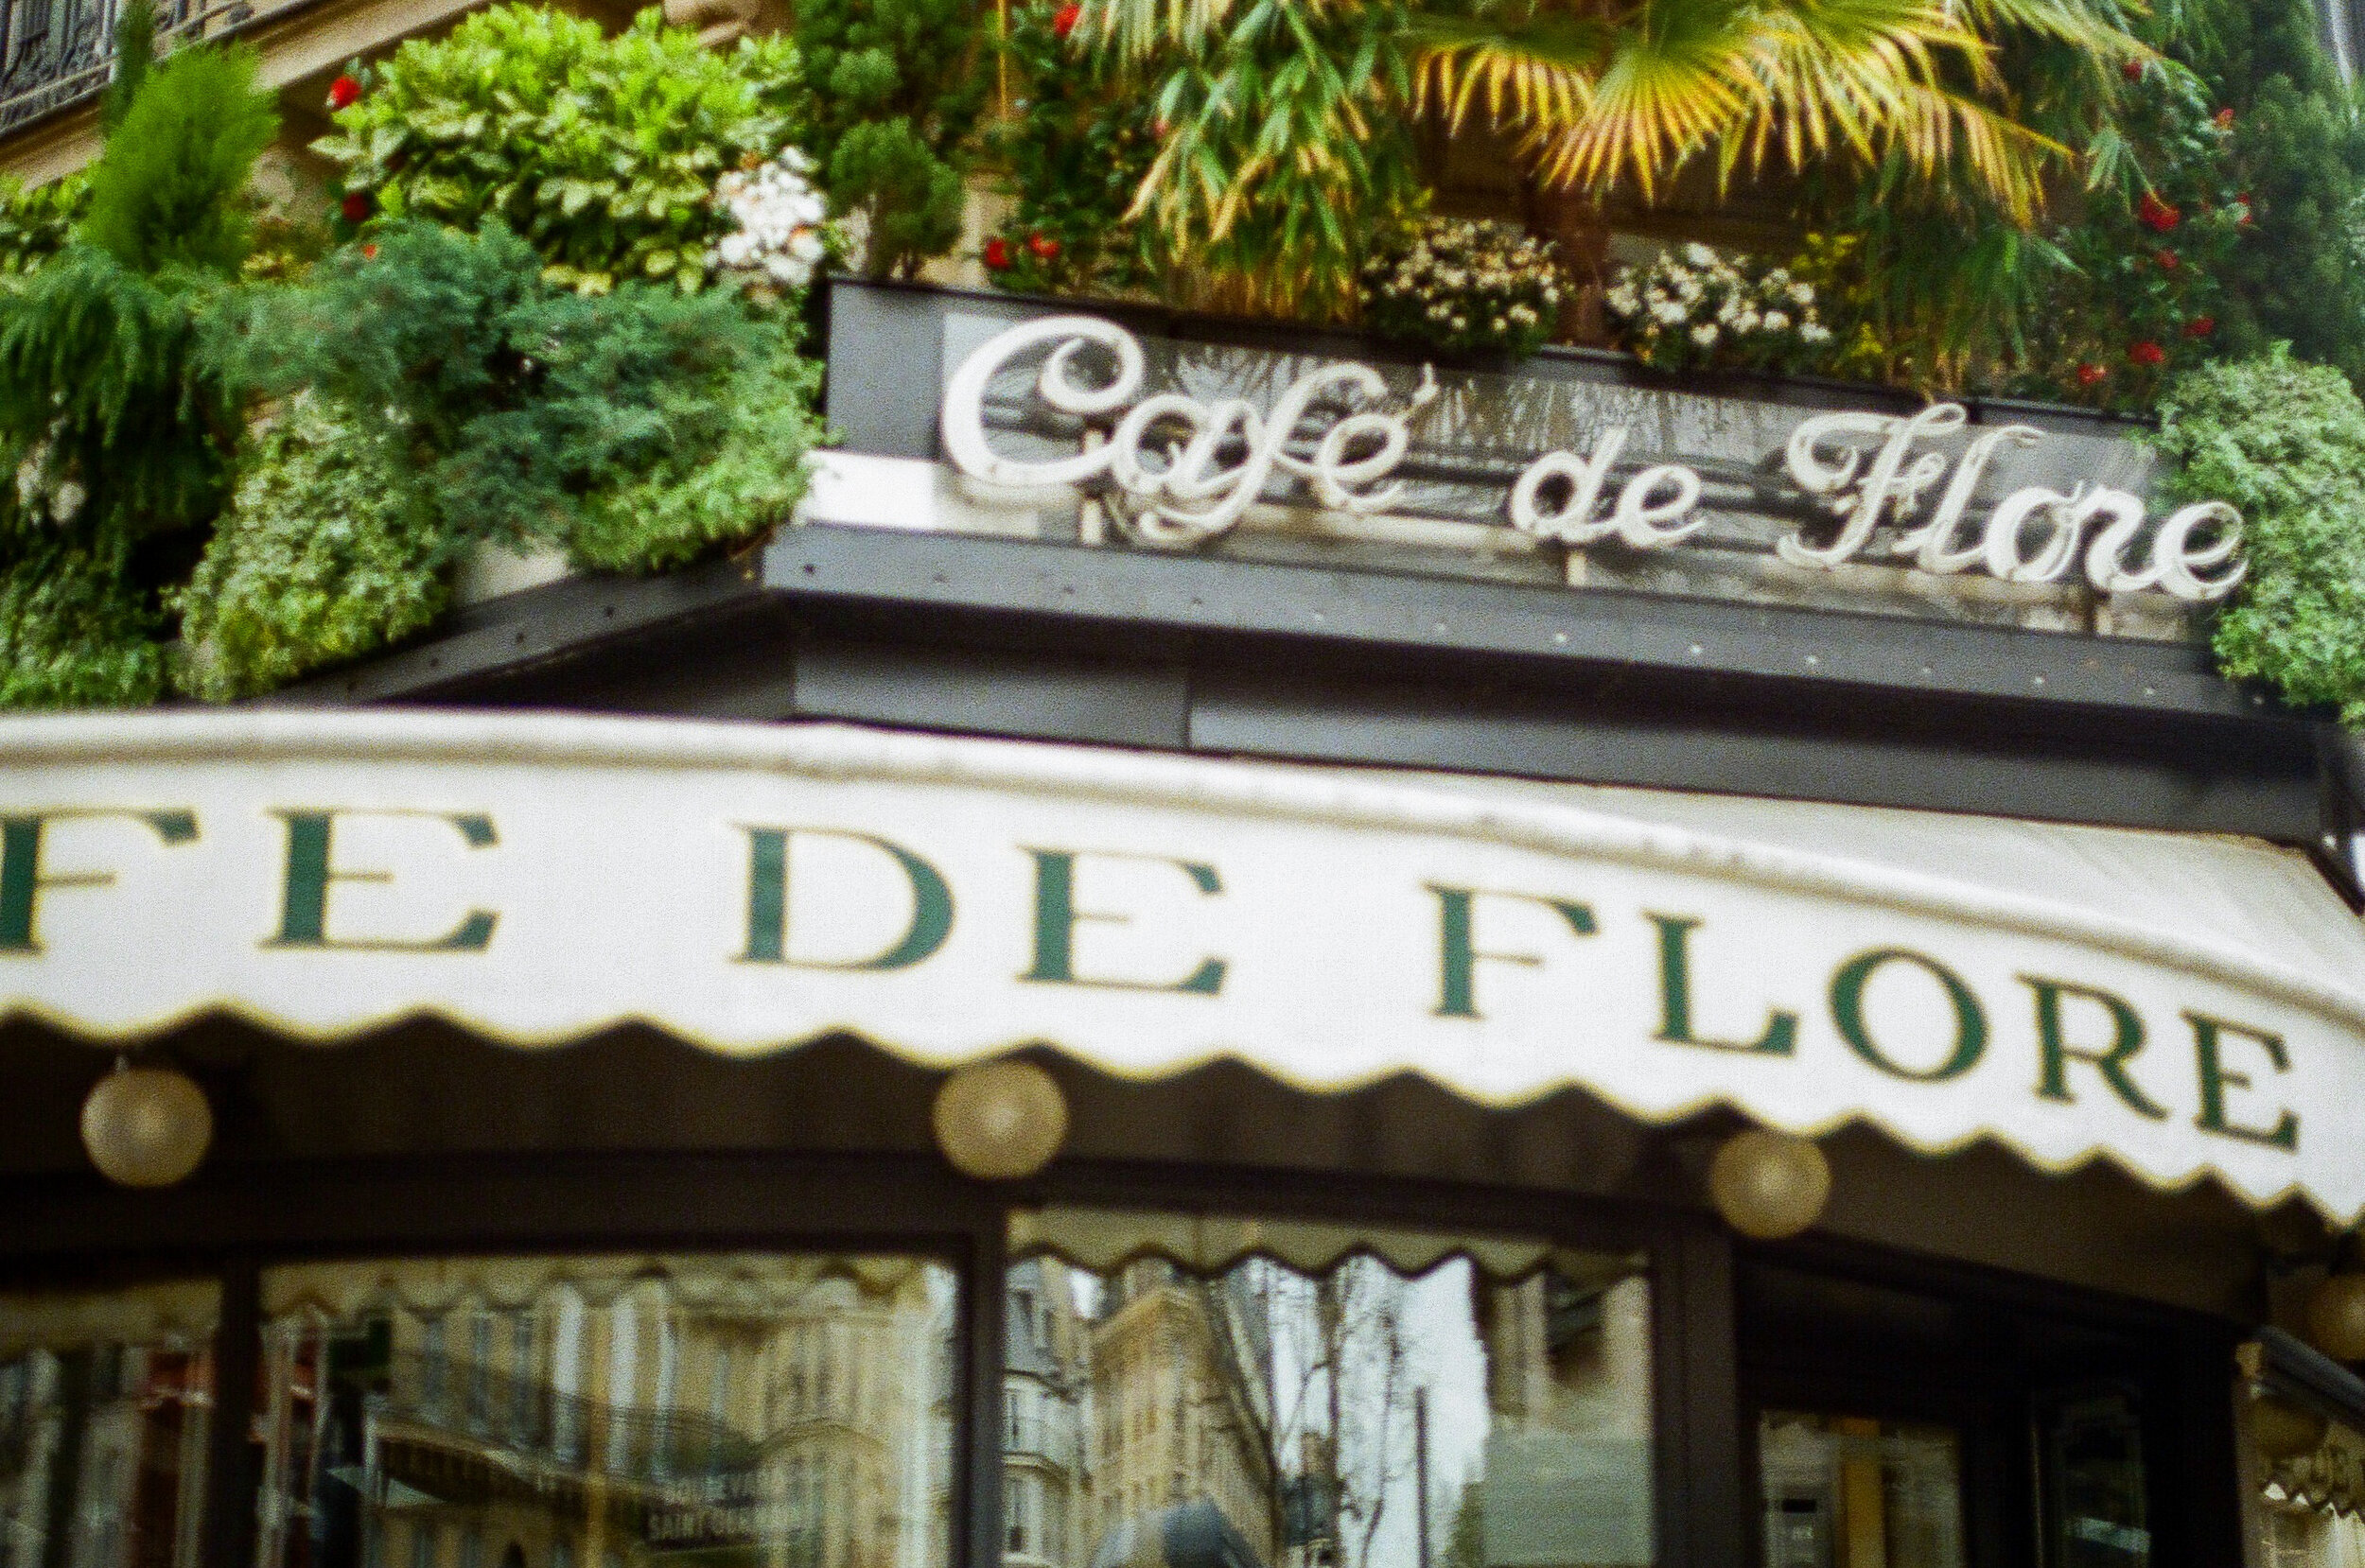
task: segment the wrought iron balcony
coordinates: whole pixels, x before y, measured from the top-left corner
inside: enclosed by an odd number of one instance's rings
[[[100,95],[113,76],[114,33],[122,0],[0,0],[0,135]],[[233,32],[261,15],[287,9],[291,0],[161,0],[156,9],[159,40],[168,44]]]

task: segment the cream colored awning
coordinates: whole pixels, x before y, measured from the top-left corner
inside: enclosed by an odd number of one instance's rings
[[[1863,1119],[1926,1151],[1994,1137],[2048,1168],[2106,1157],[2160,1185],[2214,1174],[2258,1204],[2297,1192],[2343,1220],[2365,1207],[2365,932],[2300,854],[2254,842],[1659,793],[1306,768],[847,729],[508,714],[250,712],[27,719],[0,728],[0,1004],[101,1041],[134,1037],[219,1009],[304,1039],[332,1040],[425,1012],[521,1048],[555,1044],[636,1019],[726,1054],[767,1051],[842,1032],[937,1067],[1043,1042],[1112,1073],[1151,1078],[1227,1056],[1316,1091],[1419,1072],[1480,1103],[1509,1106],[1573,1085],[1650,1121],[1723,1104],[1799,1132]]]

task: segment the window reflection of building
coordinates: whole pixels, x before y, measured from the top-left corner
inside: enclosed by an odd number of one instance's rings
[[[445,1299],[402,1299],[399,1265],[386,1265],[395,1295],[342,1314],[311,1309],[280,1315],[266,1333],[269,1440],[258,1561],[294,1568],[933,1568],[949,1558],[953,1293],[947,1272],[923,1263],[874,1259],[843,1270],[828,1260],[768,1259],[746,1279],[685,1259],[620,1281],[590,1260],[519,1302],[464,1288]]]
[[[1759,1449],[1763,1490],[1765,1552],[1768,1568],[1960,1568],[1965,1561],[1960,1502],[1960,1464],[1957,1436],[1949,1428],[1854,1417],[1768,1412],[1761,1418]]]
[[[1150,1255],[1095,1273],[1046,1255],[1012,1266],[1006,1298],[1004,1547],[1007,1568],[1635,1568],[1653,1561],[1649,1286],[1629,1263],[1614,1263],[1588,1283],[1534,1265],[1544,1249],[1525,1251],[1519,1275],[1500,1282],[1436,1246],[1418,1284],[1372,1258],[1352,1256],[1317,1274],[1251,1256],[1201,1276]],[[1427,1478],[1429,1550],[1421,1551],[1419,1486]]]
[[[149,1346],[106,1343],[32,1348],[0,1362],[0,1568],[195,1568],[199,1559],[211,1380],[210,1353],[190,1348],[207,1342],[210,1333],[184,1335]]]

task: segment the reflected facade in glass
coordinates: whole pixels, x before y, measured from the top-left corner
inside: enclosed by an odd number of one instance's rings
[[[1626,1568],[1654,1560],[1649,1284],[1636,1261],[1514,1248],[1516,1272],[1498,1277],[1445,1238],[1420,1238],[1421,1267],[1408,1271],[1342,1231],[1318,1262],[1251,1251],[1184,1266],[1163,1255],[1137,1255],[1089,1266],[1048,1249],[1010,1266],[1005,1298],[1004,1561],[1013,1568],[1488,1568],[1552,1564]],[[1110,1249],[1108,1215],[1077,1231],[1087,1255]],[[1174,1222],[1148,1221],[1146,1245]]]
[[[949,1561],[955,1284],[949,1268],[908,1257],[780,1256],[499,1259],[359,1263],[265,1272],[257,1563],[275,1568],[933,1568]]]
[[[0,1568],[195,1568],[200,1560],[219,1290],[206,1282],[154,1285],[109,1295],[0,1298]]]
[[[1962,1507],[1961,1443],[1955,1429],[1933,1423],[1902,1422],[1848,1415],[1767,1411],[1760,1418],[1759,1455],[1763,1494],[1765,1559],[1769,1568],[1962,1568],[1966,1560]]]

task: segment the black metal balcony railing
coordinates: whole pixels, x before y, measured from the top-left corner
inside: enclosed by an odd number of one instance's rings
[[[121,0],[0,0],[0,134],[102,94],[113,75],[114,28]],[[258,8],[248,0],[161,0],[156,9],[159,42],[169,44],[228,32],[254,18]],[[277,9],[267,2],[261,9]]]
[[[673,1410],[628,1409],[562,1392],[539,1380],[516,1378],[483,1367],[407,1354],[396,1357],[383,1390],[370,1397],[378,1415],[482,1446],[551,1460],[564,1467],[598,1472],[616,1479],[654,1482],[746,1469],[760,1458],[763,1444],[709,1417]]]

